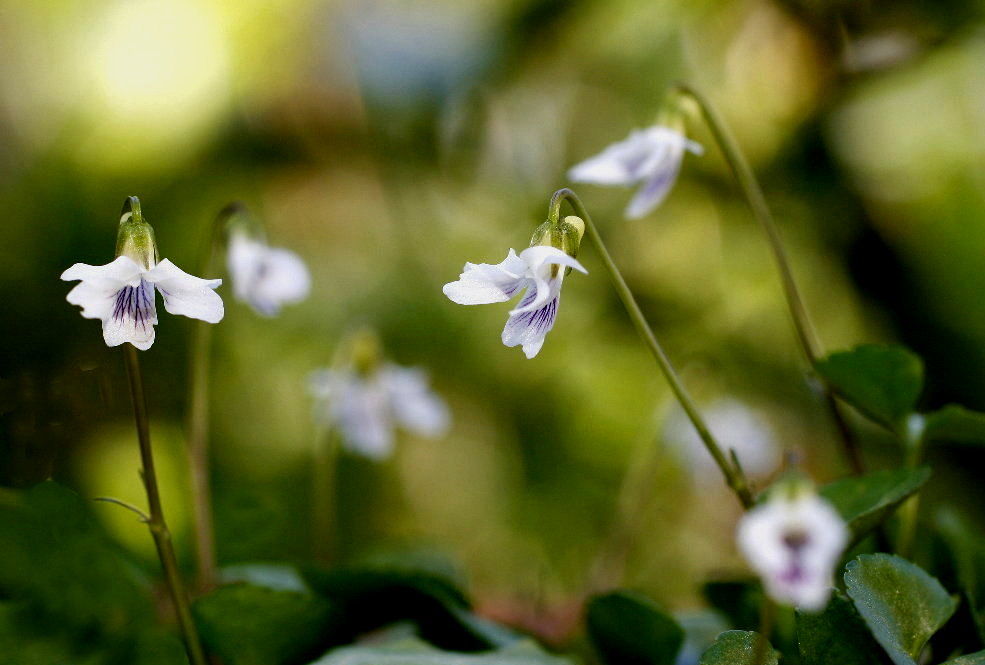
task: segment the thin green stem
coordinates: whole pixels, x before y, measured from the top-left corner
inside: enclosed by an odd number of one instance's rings
[[[919,509],[920,494],[918,493],[906,501],[900,508],[900,526],[896,550],[899,555],[905,558],[909,557],[916,534]],[[917,420],[908,422],[904,431],[899,434],[905,450],[904,459],[904,467],[912,470],[922,463],[924,452],[923,422],[921,416],[915,415],[910,417]]]
[[[652,354],[675,396],[694,426],[700,438],[725,477],[728,486],[732,488],[743,507],[747,509],[753,505],[753,498],[746,480],[738,470],[729,463],[721,448],[715,440],[645,318],[625,280],[609,253],[584,205],[572,190],[566,188],[556,191],[550,203],[549,219],[558,219],[561,202],[567,200],[577,215],[583,219],[588,236],[595,245],[616,291],[623,303],[637,331]]]
[[[769,646],[769,638],[776,620],[777,606],[769,597],[764,597],[761,607],[760,616],[760,621],[752,658],[750,662],[754,665],[766,665]]]
[[[197,321],[193,323],[191,349],[189,356],[189,404],[187,424],[189,465],[190,469],[198,581],[200,589],[207,590],[215,586],[217,563],[210,478],[209,422],[212,326],[206,322]],[[222,229],[229,217],[245,210],[240,203],[233,203],[223,209],[214,220],[203,255],[200,275],[212,274],[215,261],[216,249],[222,244]]]
[[[686,84],[678,83],[675,87],[676,92],[693,100],[698,107],[720,150],[740,187],[753,214],[765,233],[779,271],[785,297],[801,348],[812,369],[823,354],[822,347],[818,339],[797,284],[778,229],[756,178],[744,155],[719,115],[705,97]],[[830,411],[842,440],[846,456],[855,474],[863,473],[863,465],[858,444],[841,407],[834,397],[829,385],[822,380],[821,384],[825,402]]]
[[[339,444],[338,437],[334,430],[320,428],[316,431],[313,450],[312,479],[312,539],[314,559],[326,564],[332,560],[335,550],[336,474],[336,468]]]
[[[179,572],[170,532],[166,524],[159,492],[153,457],[144,389],[137,350],[129,343],[125,350],[129,384],[134,411],[142,467],[141,474],[146,491],[149,509],[149,518],[146,522],[153,538],[171,597],[174,604],[189,660],[192,665],[206,665],[206,660],[191,613],[187,594]]]

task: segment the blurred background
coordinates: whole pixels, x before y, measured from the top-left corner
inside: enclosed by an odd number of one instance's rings
[[[653,501],[630,512],[637,540],[627,552],[624,580],[678,611],[700,605],[700,583],[711,576],[745,569],[732,544],[737,508],[685,421],[610,286],[593,246],[581,248],[589,276],[571,275],[556,327],[534,361],[498,340],[510,305],[460,308],[440,293],[467,261],[495,263],[526,244],[570,166],[653,122],[667,86],[680,78],[703,90],[726,118],[757,171],[782,230],[811,313],[828,350],[868,341],[906,343],[927,360],[927,409],[953,402],[985,409],[985,11],[979,0],[712,0],[544,0],[402,1],[117,0],[16,2],[0,2],[0,391],[0,484],[22,489],[51,476],[89,497],[112,495],[143,505],[122,352],[103,345],[98,323],[80,317],[58,275],[75,262],[102,264],[112,261],[119,207],[126,195],[138,195],[163,257],[198,275],[212,219],[225,203],[242,199],[266,225],[271,244],[297,250],[313,272],[312,296],[273,319],[261,318],[222,287],[227,317],[213,330],[213,477],[220,564],[303,560],[311,554],[309,492],[314,437],[307,374],[329,363],[343,336],[364,325],[376,329],[392,362],[423,367],[451,409],[453,426],[437,441],[401,434],[395,457],[381,464],[344,456],[340,461],[339,555],[343,561],[405,548],[441,551],[459,563],[484,611],[521,622],[550,614],[583,590],[611,528],[625,471],[641,463]],[[790,452],[823,483],[847,471],[831,422],[807,377],[767,246],[706,130],[694,122],[690,135],[707,147],[703,157],[687,156],[680,181],[664,205],[643,220],[623,220],[629,190],[577,187],[658,334],[720,437],[736,449],[762,487]],[[169,518],[183,564],[193,568],[184,442],[191,322],[161,309],[156,342],[142,357]],[[985,500],[977,475],[983,454],[965,450],[938,452],[930,493],[971,508]],[[108,504],[92,507],[122,545],[153,570],[153,543],[131,514]],[[894,464],[900,454],[882,434],[858,423],[869,468]]]

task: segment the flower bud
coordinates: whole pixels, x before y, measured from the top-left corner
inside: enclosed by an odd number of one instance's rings
[[[531,239],[530,246],[549,246],[561,250],[573,258],[576,258],[585,229],[584,221],[576,216],[568,216],[557,222],[548,220],[536,228]],[[552,268],[552,276],[556,276],[559,266],[555,264]],[[570,272],[572,268],[568,267],[564,270],[566,275]]]
[[[158,263],[158,254],[153,227],[142,218],[139,199],[131,195],[124,204],[120,221],[116,246],[116,256],[126,256],[146,270],[153,268]]]
[[[349,358],[352,367],[356,374],[362,377],[367,377],[376,373],[382,361],[382,352],[380,342],[376,334],[372,330],[362,329],[353,334],[349,341],[348,348]]]

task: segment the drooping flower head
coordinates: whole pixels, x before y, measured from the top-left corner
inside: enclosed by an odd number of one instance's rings
[[[609,146],[600,153],[577,164],[568,170],[568,177],[571,181],[608,186],[628,186],[642,185],[628,205],[625,212],[626,217],[632,219],[643,217],[655,208],[664,200],[678,177],[685,150],[700,156],[704,150],[701,145],[686,138],[684,131],[684,116],[678,99],[672,98],[662,112],[657,124],[645,129],[632,131],[627,139]]]
[[[307,267],[297,254],[287,249],[270,247],[265,240],[261,229],[247,213],[246,209],[240,204],[232,204],[219,214],[227,216],[227,249],[226,260],[236,299],[249,305],[258,313],[264,316],[276,316],[282,305],[300,302],[308,296],[310,289],[310,277]]]
[[[511,311],[502,335],[503,344],[510,347],[520,345],[527,358],[535,357],[543,345],[546,335],[553,327],[557,314],[562,283],[565,276],[573,268],[587,275],[587,270],[575,259],[584,231],[584,221],[577,217],[570,216],[558,221],[547,220],[534,231],[530,246],[517,255],[511,247],[505,260],[498,264],[466,264],[458,280],[444,285],[443,292],[453,302],[466,305],[486,304],[508,301],[525,290],[518,306]]]
[[[833,585],[833,572],[848,542],[848,530],[843,520],[828,501],[816,494],[811,483],[801,478],[786,478],[774,484],[766,501],[750,510],[739,522],[737,536],[739,548],[762,580],[767,594],[776,602],[810,612],[822,611],[827,604]]]
[[[351,452],[372,459],[380,460],[388,458],[393,452],[396,427],[400,427],[420,436],[434,438],[442,435],[449,426],[449,412],[442,399],[430,390],[425,372],[418,368],[403,367],[383,360],[377,338],[371,333],[363,331],[354,335],[343,355],[347,356],[339,367],[314,370],[309,379],[309,389],[314,399],[314,418],[317,423],[338,429],[343,446]]]
[[[185,273],[167,259],[159,261],[153,228],[142,217],[139,200],[130,196],[124,205],[119,227],[115,261],[98,267],[79,262],[62,273],[61,280],[81,282],[67,294],[68,302],[82,307],[82,317],[102,320],[104,342],[109,346],[117,346],[127,341],[140,350],[150,349],[154,341],[157,320],[155,287],[161,293],[166,311],[214,323],[222,320],[224,312],[222,300],[214,291],[221,283],[221,279],[205,280]]]

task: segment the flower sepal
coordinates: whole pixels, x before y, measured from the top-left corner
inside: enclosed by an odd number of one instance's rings
[[[126,256],[147,271],[157,265],[159,258],[153,227],[143,219],[139,199],[135,196],[130,196],[124,203],[121,213],[116,245],[116,257]]]

